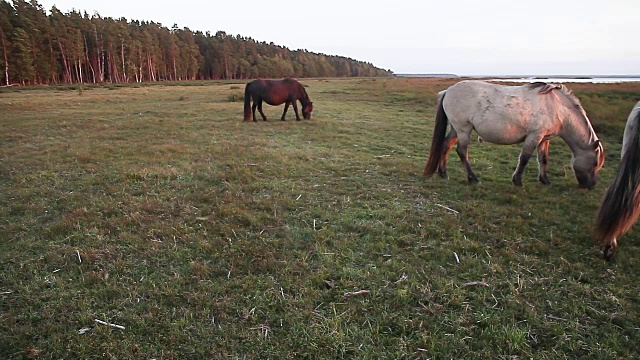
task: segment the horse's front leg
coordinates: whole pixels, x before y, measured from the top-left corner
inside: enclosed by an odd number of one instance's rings
[[[550,145],[549,140],[543,140],[537,147],[538,152],[537,156],[539,168],[539,180],[543,185],[548,185],[552,182],[548,179],[547,170],[548,161],[549,145]]]
[[[262,106],[263,103],[261,99],[258,103],[258,109],[263,119],[263,121],[267,121],[267,118],[263,111]]]
[[[302,120],[301,119],[299,115],[297,104],[297,100],[294,100],[292,103],[293,108],[296,116],[296,120],[298,121]]]
[[[468,147],[470,143],[470,134],[459,134],[458,145],[456,150],[467,172],[468,178],[469,183],[474,184],[480,182],[472,170],[468,160]]]
[[[522,186],[522,174],[536,147],[541,141],[537,138],[529,137],[525,139],[523,147],[520,154],[518,163],[512,177],[512,181],[514,185],[518,186]]]
[[[291,102],[287,101],[286,100],[283,113],[281,119],[283,121],[285,121],[285,116],[289,107],[290,103]]]

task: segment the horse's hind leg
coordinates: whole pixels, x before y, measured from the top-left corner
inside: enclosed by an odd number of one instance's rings
[[[447,161],[448,155],[454,144],[458,141],[458,137],[456,132],[452,127],[445,139],[443,146],[442,153],[439,164],[437,170],[440,177],[447,179],[448,177],[446,168],[447,166]]]
[[[263,119],[263,121],[267,121],[267,118],[264,113],[262,107],[263,101],[259,99],[257,107]]]
[[[289,107],[290,103],[291,102],[287,101],[286,100],[283,113],[281,119],[283,121],[285,121],[285,116]]]
[[[522,174],[524,169],[531,157],[538,144],[540,144],[540,139],[536,137],[529,137],[525,139],[523,147],[520,154],[518,163],[516,168],[512,177],[512,181],[514,185],[518,186],[522,186]]]
[[[468,160],[468,147],[470,143],[470,134],[459,134],[458,145],[456,150],[467,172],[468,180],[471,184],[479,183],[478,179],[472,170]]]
[[[254,102],[252,106],[252,112],[253,120],[254,122],[258,121],[256,119],[256,109],[258,105],[258,101],[257,103],[254,99]]]
[[[551,184],[548,178],[547,171],[548,160],[549,146],[549,140],[543,140],[537,147],[538,154],[539,176],[539,180],[542,184],[547,185]]]

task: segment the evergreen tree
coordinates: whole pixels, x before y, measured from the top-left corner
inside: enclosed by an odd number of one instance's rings
[[[0,4],[0,66],[0,78],[5,80],[1,83],[8,86],[11,83],[9,67],[9,57],[12,46],[9,40],[9,36],[13,31],[13,26],[11,25],[10,16],[15,16],[14,10],[7,2],[1,1]]]
[[[343,57],[312,53],[305,50],[292,51],[285,47],[219,31],[213,35],[208,32],[194,32],[187,28],[180,29],[176,24],[169,29],[158,23],[132,20],[104,18],[98,14],[90,15],[74,10],[63,14],[54,5],[49,14],[34,0],[12,0],[12,4],[5,0],[0,0],[0,79],[4,85],[16,81],[26,84],[46,83],[123,82],[212,79],[237,79],[286,77],[387,76],[392,72],[376,68],[371,64]]]
[[[13,61],[13,67],[15,75],[15,79],[24,85],[29,83],[33,83],[35,76],[35,69],[33,63],[33,53],[31,45],[31,40],[26,31],[21,28],[16,28],[13,33],[12,42],[13,44],[11,54],[11,58]]]

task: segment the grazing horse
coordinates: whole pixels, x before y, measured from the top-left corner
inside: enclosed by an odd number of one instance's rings
[[[470,80],[460,82],[439,93],[435,125],[429,158],[424,171],[424,176],[430,176],[437,170],[441,177],[447,178],[446,166],[448,153],[458,140],[457,152],[467,172],[468,182],[473,183],[479,182],[468,161],[468,149],[471,133],[474,129],[484,141],[505,145],[524,143],[512,180],[514,185],[522,186],[522,173],[534,150],[538,150],[539,181],[544,184],[550,184],[547,174],[547,163],[550,138],[560,136],[568,145],[573,152],[572,166],[580,187],[590,189],[596,184],[598,171],[604,163],[604,149],[578,99],[564,85],[553,85],[539,82],[520,86],[509,86],[493,84],[481,81]],[[448,122],[451,122],[451,130],[446,134]]]
[[[255,112],[257,107],[264,121],[268,120],[263,112],[262,106],[263,101],[272,106],[280,105],[284,103],[285,105],[281,120],[284,121],[289,105],[292,105],[296,115],[296,120],[301,121],[298,111],[297,101],[301,101],[303,117],[307,120],[311,118],[311,114],[313,110],[313,104],[310,100],[304,86],[295,79],[287,78],[280,80],[267,80],[259,79],[249,82],[245,88],[244,111],[244,120],[247,121],[252,116],[254,123],[256,120]],[[251,100],[253,100],[253,106],[251,106]]]
[[[604,246],[603,255],[606,260],[613,260],[617,247],[617,238],[628,231],[636,221],[640,213],[640,102],[638,102],[631,111],[625,127],[621,155],[621,161],[614,179],[604,196],[598,212],[596,223],[596,236]]]

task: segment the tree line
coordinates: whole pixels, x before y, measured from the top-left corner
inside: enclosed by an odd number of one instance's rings
[[[378,68],[369,63],[344,57],[315,53],[304,50],[291,50],[285,47],[219,31],[214,34],[177,27],[166,28],[161,23],[102,17],[98,14],[89,15],[76,10],[63,13],[54,6],[48,14],[36,0],[14,0],[10,3],[5,0],[0,0],[0,85],[72,84],[77,83],[120,83],[154,81],[206,80],[219,79],[246,79],[262,77],[368,77],[393,75],[391,71]]]

